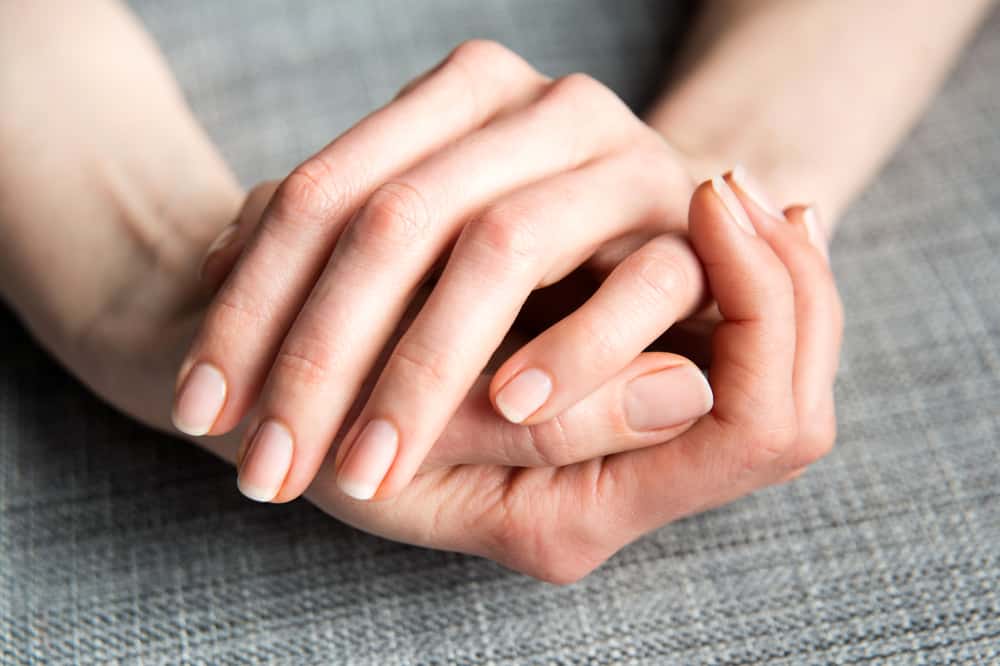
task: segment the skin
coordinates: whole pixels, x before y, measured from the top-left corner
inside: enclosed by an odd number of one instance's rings
[[[587,303],[531,341],[498,368],[489,388],[494,407],[512,422],[533,425],[551,420],[621,371],[666,329],[689,316],[706,299],[701,271],[684,243],[651,236],[682,231],[695,172],[684,154],[707,155],[709,139],[683,138],[696,145],[681,153],[652,127],[659,124],[673,136],[691,111],[672,96],[653,111],[651,125],[640,121],[604,86],[580,74],[550,81],[504,47],[487,42],[468,42],[383,107],[304,162],[279,184],[232,274],[221,287],[180,369],[175,425],[191,434],[225,434],[252,414],[240,457],[241,487],[258,500],[289,501],[304,491],[333,446],[341,487],[353,497],[383,499],[397,495],[415,475],[461,401],[495,353],[530,293],[557,281],[609,246],[631,243],[631,252]],[[804,75],[827,84],[828,55],[802,39],[815,21],[830,25],[837,56],[848,52],[847,73],[885,53],[879,28],[890,16],[877,14],[861,28],[861,47],[855,51],[854,16],[823,2],[819,10],[804,10],[801,3],[772,3],[749,14],[744,5],[727,6],[735,21],[727,43],[764,43],[762,32],[794,25],[793,45],[802,49],[781,81],[798,82]],[[733,82],[731,70],[703,72],[717,56],[711,15],[697,28],[694,39],[713,43],[700,60],[685,63],[675,85],[688,104],[743,108],[762,93]],[[893,114],[879,113],[867,123],[853,111],[843,133],[831,131],[819,142],[801,121],[780,138],[827,160],[842,142],[857,153],[868,139],[906,129]],[[415,292],[432,271],[438,279],[426,302],[394,346],[359,414],[348,417],[350,409]],[[818,188],[823,206],[838,211],[858,185],[858,167],[822,170],[782,155],[780,175],[797,166],[828,185]],[[870,99],[877,109],[889,108],[908,85],[930,90],[940,73],[932,68],[904,78],[852,81],[854,87],[878,84]],[[761,108],[768,122],[781,122],[795,106],[783,97],[816,91],[789,85]],[[924,35],[939,27],[912,6],[903,35]],[[776,170],[765,168],[772,186],[744,181],[745,189],[767,210]],[[282,433],[281,454],[264,442],[271,431]],[[974,13],[946,17],[959,33]],[[874,168],[881,155],[868,150],[861,174]],[[747,151],[756,168],[775,157]],[[384,434],[378,443],[363,435],[374,427]],[[203,386],[208,368],[214,380],[211,390]]]
[[[740,236],[711,187],[692,184],[741,160],[757,177],[756,191],[783,203],[812,192],[830,222],[885,156],[930,95],[989,3],[969,1],[956,7],[897,0],[889,36],[883,15],[843,2],[794,3],[775,0],[739,7],[726,2],[708,3],[681,67],[646,122],[667,140],[686,193],[667,203],[659,225],[639,229],[615,219],[629,233],[586,254],[579,238],[567,239],[567,265],[549,266],[536,285],[586,259],[583,271],[569,272],[571,287],[583,272],[604,278],[650,241],[681,249],[670,260],[704,265],[708,295],[718,302],[724,322],[709,317],[701,339],[715,346],[710,376],[715,401],[709,414],[654,433],[632,431],[623,417],[625,388],[634,377],[691,361],[657,351],[638,354],[593,390],[552,419],[529,426],[511,424],[496,414],[491,373],[473,376],[470,391],[458,403],[420,462],[417,476],[391,499],[363,503],[338,491],[334,457],[325,457],[305,495],[328,513],[367,531],[406,542],[479,554],[554,583],[575,580],[643,532],[792,476],[830,448],[834,434],[832,383],[839,341],[839,307],[821,243],[809,240],[803,207],[784,210],[789,221],[773,218],[737,183],[728,179],[759,233]],[[266,185],[245,197],[186,107],[156,49],[130,15],[114,2],[75,4],[13,1],[0,5],[0,144],[6,156],[0,170],[0,292],[44,346],[95,391],[131,417],[168,431],[176,375],[214,294],[247,244],[262,246],[261,211],[272,199]],[[393,346],[410,330],[406,309],[419,317],[428,289],[416,287],[382,330],[387,342],[346,412],[352,423]],[[498,356],[510,363],[513,351],[560,320],[549,316],[507,330]],[[696,277],[655,317],[679,318],[705,302]],[[246,428],[237,425],[225,436],[196,439],[198,444],[233,462]],[[783,85],[762,96],[744,69],[750,54],[766,53],[767,78]],[[239,235],[200,267],[211,242],[244,206]],[[356,148],[372,164],[393,158],[374,134]],[[535,338],[537,359],[587,357],[592,350],[555,351]],[[617,102],[591,81],[576,77],[571,85],[586,89],[613,110]],[[856,57],[885,67],[858,67],[838,57],[849,34]],[[283,179],[278,191],[316,193],[307,180]],[[740,108],[739,123],[705,108]],[[415,100],[418,83],[396,100],[395,106]],[[548,306],[541,292],[528,297],[526,306]],[[912,58],[904,46],[919,43],[926,57]],[[554,165],[538,178],[566,172],[566,163]],[[408,121],[416,127],[433,120],[416,113]],[[75,108],[77,114],[47,114],[57,108]],[[762,344],[775,339],[795,340],[794,345]],[[817,101],[803,114],[800,99]]]
[[[676,154],[655,131],[635,117],[607,88],[581,75],[549,81],[510,51],[490,42],[470,42],[459,48],[436,69],[304,163],[279,185],[234,269],[213,300],[180,373],[181,392],[197,364],[208,364],[224,376],[227,395],[208,432],[224,435],[256,408],[248,429],[251,436],[268,421],[289,432],[294,449],[276,501],[292,500],[307,488],[341,429],[348,426],[343,442],[354,442],[365,425],[376,418],[397,431],[398,453],[374,497],[393,497],[409,482],[505,336],[531,292],[560,280],[604,243],[627,233],[643,238],[684,229],[692,185]],[[592,300],[536,344],[563,350],[560,372],[547,363],[555,387],[546,405],[512,421],[533,425],[550,420],[619,373],[650,343],[704,299],[701,269],[685,241],[662,237],[645,245],[614,270]],[[418,287],[436,264],[441,266],[433,290],[393,348],[358,417],[345,423],[349,410]],[[523,355],[500,367],[491,387],[492,400],[514,372]],[[482,91],[460,86],[470,69],[484,73]],[[587,124],[574,121],[581,107],[589,108]],[[593,332],[607,330],[598,355]],[[359,169],[354,154],[376,155]],[[428,117],[414,132],[412,118]],[[282,280],[273,280],[274,266],[281,266]],[[615,321],[628,322],[620,332],[611,329]],[[346,447],[336,453],[341,469]]]

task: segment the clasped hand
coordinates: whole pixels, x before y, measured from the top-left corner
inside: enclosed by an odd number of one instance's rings
[[[843,317],[814,210],[798,206],[778,210],[742,169],[696,187],[680,155],[601,84],[581,74],[550,80],[498,44],[471,41],[281,180],[252,189],[237,223],[219,236],[203,266],[204,281],[217,290],[178,376],[173,422],[188,435],[219,435],[245,424],[238,479],[244,494],[262,501],[289,501],[304,492],[328,512],[367,531],[407,542],[482,555],[549,581],[579,579],[622,546],[653,528],[791,477],[831,448],[835,430],[833,390]],[[600,280],[583,302],[523,343],[511,334],[523,306],[583,270]],[[711,348],[709,382],[688,357],[647,348],[671,326],[697,316]]]

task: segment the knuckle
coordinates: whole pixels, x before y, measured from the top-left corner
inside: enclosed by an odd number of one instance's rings
[[[543,78],[526,61],[509,49],[496,41],[481,39],[474,39],[459,44],[445,60],[441,68],[443,77],[455,77],[459,85],[452,87],[460,94],[456,103],[469,104],[469,111],[474,117],[485,120],[496,113],[495,103],[496,91],[516,89],[525,81]]]
[[[282,345],[277,355],[273,367],[273,373],[280,383],[288,383],[310,387],[315,387],[323,384],[331,377],[330,364],[323,345],[315,344],[293,344]]]
[[[408,244],[420,239],[427,231],[430,219],[425,198],[412,186],[399,182],[391,182],[382,185],[371,195],[360,213],[352,224],[349,234],[356,241],[384,246],[396,247]]]
[[[519,59],[511,50],[497,41],[486,39],[471,39],[462,42],[454,48],[446,61],[466,66],[480,67],[493,65]]]
[[[477,219],[469,224],[466,230],[467,237],[473,244],[484,249],[490,254],[509,264],[520,264],[534,257],[539,246],[538,232],[532,218],[526,211],[507,207],[488,209]]]
[[[609,119],[614,118],[634,117],[624,104],[612,90],[590,75],[583,73],[573,73],[552,81],[537,103],[543,111],[550,106],[554,114],[564,113],[567,109],[577,114],[581,109],[586,109],[588,114],[596,117]],[[613,126],[633,139],[638,136],[638,130],[643,124],[637,121],[622,124],[616,121]],[[622,115],[623,110],[628,114]]]
[[[576,462],[576,457],[565,426],[561,416],[556,417],[541,423],[529,426],[525,428],[528,446],[538,465],[548,467],[561,467]]]
[[[590,75],[580,72],[575,72],[556,79],[549,88],[545,96],[551,100],[572,105],[592,105],[596,102],[602,102],[607,100],[609,94],[613,95],[606,86]]]
[[[448,368],[461,367],[455,364],[455,353],[441,347],[437,347],[404,337],[397,346],[384,372],[387,376],[391,374],[404,379],[413,391],[442,391],[448,386],[449,380]]]
[[[259,332],[270,318],[270,314],[260,301],[235,284],[226,287],[219,292],[214,303],[211,315],[207,322],[206,331],[209,337],[220,337],[226,344],[234,337],[245,335],[249,331]]]
[[[283,220],[293,222],[301,220],[308,222],[325,221],[342,210],[347,197],[345,193],[337,191],[329,183],[334,182],[329,168],[323,160],[317,157],[309,160],[295,168],[278,187],[271,201],[271,206],[277,216]]]
[[[691,280],[684,266],[673,253],[659,249],[647,249],[646,251],[637,253],[626,259],[622,266],[634,283],[644,286],[655,302],[677,300],[679,294],[685,293],[690,287]]]
[[[751,426],[744,438],[744,453],[742,466],[740,471],[744,474],[754,476],[770,472],[777,467],[796,443],[798,439],[797,428],[792,424],[786,424],[775,426]]]

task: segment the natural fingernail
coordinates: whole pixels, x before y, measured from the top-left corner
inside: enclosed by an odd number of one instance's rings
[[[637,431],[649,431],[678,425],[699,417],[710,411],[713,405],[713,394],[705,377],[696,367],[683,365],[639,376],[627,383],[625,393],[625,414],[629,426]]]
[[[736,195],[722,177],[718,176],[712,178],[711,182],[712,188],[728,212],[731,220],[740,228],[751,235],[756,235],[756,232],[745,210]]]
[[[216,421],[226,399],[227,388],[225,378],[219,369],[209,363],[199,363],[192,368],[182,386],[175,401],[172,417],[173,423],[178,430],[191,436],[200,436],[209,432]]]
[[[829,254],[826,236],[821,226],[816,209],[812,206],[807,206],[802,213],[802,217],[809,241],[822,253],[825,258],[829,259]]]
[[[288,429],[277,421],[269,420],[261,424],[249,447],[239,472],[237,483],[240,492],[250,499],[261,502],[268,502],[274,499],[280,490],[291,464],[293,451],[293,439]]]
[[[204,273],[206,265],[214,254],[232,244],[236,239],[239,228],[237,223],[232,223],[224,228],[209,246],[205,254],[201,264],[200,273]]]
[[[540,408],[547,400],[552,391],[552,381],[548,374],[535,368],[531,368],[521,372],[512,379],[497,393],[495,401],[498,408],[506,419],[514,423],[520,423]]]
[[[731,178],[745,195],[749,198],[768,215],[779,220],[785,219],[783,212],[774,204],[764,192],[764,188],[752,177],[745,167],[738,165],[731,172]]]
[[[343,461],[336,482],[343,492],[356,499],[367,500],[373,497],[384,479],[395,458],[398,448],[398,432],[392,424],[383,419],[374,419],[367,424]]]

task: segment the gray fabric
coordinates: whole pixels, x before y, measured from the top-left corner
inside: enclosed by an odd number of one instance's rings
[[[0,326],[0,661],[241,663],[255,661],[380,664],[607,663],[984,663],[1000,661],[1000,535],[998,442],[1000,431],[1000,262],[1000,16],[994,16],[920,126],[846,219],[832,252],[848,315],[844,367],[838,386],[840,436],[837,450],[798,481],[665,528],[628,547],[581,583],[561,588],[534,581],[480,559],[399,545],[350,529],[307,505],[259,506],[237,496],[232,469],[191,447],[149,432],[110,411],[56,367],[6,314]],[[281,174],[467,36],[493,36],[507,43],[551,74],[584,69],[609,83],[638,108],[652,93],[679,26],[674,4],[654,2],[355,2],[149,2],[137,8],[160,40],[196,110],[244,181]]]

